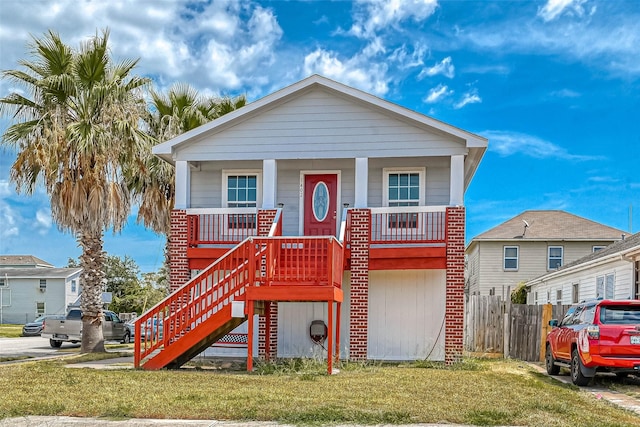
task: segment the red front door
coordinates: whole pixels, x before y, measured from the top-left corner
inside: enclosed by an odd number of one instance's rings
[[[337,184],[338,178],[336,174],[319,174],[317,175],[305,175],[304,192],[304,235],[309,236],[336,236],[337,203]]]

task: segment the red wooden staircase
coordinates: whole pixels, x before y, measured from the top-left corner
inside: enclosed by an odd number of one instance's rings
[[[134,360],[135,366],[150,370],[165,368],[178,368],[248,319],[249,331],[248,370],[252,367],[253,313],[259,314],[264,301],[327,301],[330,305],[329,327],[330,331],[328,353],[329,373],[334,357],[339,357],[338,342],[334,356],[333,345],[334,340],[332,306],[337,301],[336,331],[339,331],[340,305],[342,301],[343,247],[334,237],[250,237],[239,244],[195,277],[135,321],[135,347]],[[247,301],[239,317],[232,317],[233,301]]]

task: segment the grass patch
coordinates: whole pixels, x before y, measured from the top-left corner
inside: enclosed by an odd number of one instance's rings
[[[0,338],[14,338],[22,336],[22,329],[23,325],[7,324],[0,324]]]
[[[0,418],[30,415],[55,415],[118,418],[165,418],[274,421],[299,425],[436,423],[491,425],[563,426],[637,426],[639,417],[581,391],[538,376],[528,365],[515,361],[493,360],[473,360],[451,368],[436,364],[340,364],[340,375],[326,376],[326,364],[319,361],[293,360],[271,364],[258,364],[259,369],[253,373],[214,369],[183,369],[172,371],[64,369],[64,361],[43,361],[0,366],[0,390],[5,391],[0,403]],[[45,394],[47,399],[32,399]]]
[[[0,363],[5,362],[22,360],[26,360],[31,358],[31,356],[12,356],[8,357],[0,357]]]

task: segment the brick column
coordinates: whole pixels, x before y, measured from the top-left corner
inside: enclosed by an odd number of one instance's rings
[[[190,280],[191,276],[187,255],[187,236],[188,230],[187,215],[185,210],[176,209],[171,211],[171,225],[168,248],[169,252],[168,256],[169,264],[169,279],[171,292],[177,289]]]
[[[369,274],[369,251],[371,215],[369,209],[350,209],[351,223],[350,235],[351,247],[351,262],[350,266],[351,276],[350,294],[349,355],[349,360],[366,360],[368,347],[368,296]]]
[[[447,229],[446,244],[446,300],[445,323],[445,363],[449,365],[458,362],[462,359],[464,326],[464,279],[465,225],[465,207],[449,207],[446,212]]]
[[[259,316],[258,325],[258,356],[263,359],[270,360],[274,359],[277,355],[277,336],[278,302],[265,302],[265,304],[270,306],[270,310],[266,310],[270,315],[270,330],[267,332],[267,324],[265,316]],[[274,219],[277,213],[277,209],[270,209],[268,210],[260,210],[258,213],[258,228],[257,232],[258,236],[264,237],[268,236]],[[266,334],[269,333],[269,349],[266,348]]]

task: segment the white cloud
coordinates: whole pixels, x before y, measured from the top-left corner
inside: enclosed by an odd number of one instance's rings
[[[548,0],[546,4],[538,10],[538,15],[546,22],[552,21],[562,14],[565,13],[575,14],[579,17],[583,16],[585,12],[583,5],[587,0]]]
[[[422,43],[418,42],[413,46],[413,51],[410,52],[406,44],[404,44],[394,50],[388,58],[391,61],[398,63],[398,67],[401,69],[407,69],[422,66],[424,63],[423,59],[427,51],[426,47]]]
[[[482,100],[478,94],[476,89],[472,89],[472,90],[464,94],[461,100],[455,104],[454,103],[454,108],[456,109],[460,109],[464,107],[469,104],[480,103],[482,102]]]
[[[489,139],[489,150],[495,152],[504,157],[519,154],[540,159],[549,159],[547,158],[577,161],[602,160],[602,157],[598,156],[581,155],[569,153],[565,148],[535,136],[516,132],[490,130],[478,133]]]
[[[613,13],[607,14],[603,13],[593,16],[591,20],[572,21],[558,20],[551,25],[544,25],[539,22],[516,18],[509,21],[503,21],[498,24],[488,21],[474,27],[470,26],[451,40],[471,44],[474,48],[506,55],[514,53],[542,56],[558,56],[564,61],[581,61],[596,69],[608,70],[615,75],[634,76],[640,74],[640,63],[637,59],[640,55],[640,27],[638,23],[640,16],[637,11],[629,10],[627,14]]]
[[[386,81],[387,66],[382,63],[371,63],[361,56],[357,55],[351,58],[345,60],[341,60],[336,52],[327,51],[322,49],[316,49],[315,51],[305,56],[303,70],[306,75],[317,73],[345,84],[356,87],[364,91],[380,95],[384,95],[388,90],[388,85]]]
[[[378,32],[391,28],[397,28],[401,22],[410,19],[416,22],[423,21],[434,13],[438,5],[437,0],[359,0],[356,4],[356,11],[354,15],[354,22],[349,33],[359,38],[363,38],[368,39],[375,36]]]
[[[565,88],[557,91],[553,91],[551,94],[552,96],[560,98],[577,98],[581,96],[582,95],[578,92],[574,91],[570,89]]]
[[[433,88],[432,88],[424,99],[424,102],[429,103],[435,103],[452,94],[453,94],[453,90],[449,90],[448,86],[441,84]]]
[[[453,78],[455,74],[455,68],[452,62],[451,57],[446,57],[440,62],[431,67],[423,69],[420,73],[417,78],[419,80],[427,76],[429,77],[441,74],[448,78]]]
[[[40,209],[36,213],[36,228],[38,228],[41,235],[45,235],[52,226],[52,218],[50,210]]]

